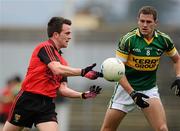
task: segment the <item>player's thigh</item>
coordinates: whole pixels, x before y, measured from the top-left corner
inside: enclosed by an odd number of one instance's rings
[[[116,131],[117,128],[123,118],[125,117],[126,113],[119,110],[113,109],[108,108],[105,116],[103,124],[101,128],[101,131]]]
[[[40,131],[59,131],[57,122],[53,121],[48,121],[50,122],[45,122],[37,124],[36,126],[39,130]]]
[[[166,117],[163,105],[162,104],[160,99],[158,98],[152,98],[148,100],[149,105],[150,105],[149,107],[142,110],[147,119],[154,129],[158,130],[162,128],[167,128],[166,119]]]
[[[22,127],[16,126],[12,124],[7,121],[6,121],[5,125],[4,123],[3,131],[19,131],[24,128]]]

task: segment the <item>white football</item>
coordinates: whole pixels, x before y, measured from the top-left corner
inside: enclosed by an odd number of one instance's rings
[[[109,58],[105,59],[101,65],[101,72],[103,75],[104,79],[105,79],[112,82],[116,82],[120,80],[121,78],[125,73],[125,68],[124,63],[120,60],[116,58]]]

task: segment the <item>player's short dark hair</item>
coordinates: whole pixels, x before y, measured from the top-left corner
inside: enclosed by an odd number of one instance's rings
[[[150,6],[144,6],[141,8],[140,9],[138,13],[138,17],[140,17],[140,14],[152,14],[155,21],[156,21],[158,16],[157,11],[154,7]]]
[[[62,30],[62,25],[65,24],[71,25],[71,23],[72,25],[71,20],[66,19],[62,17],[53,17],[49,20],[47,30],[48,36],[49,38],[52,37],[54,32],[56,32],[60,33]]]

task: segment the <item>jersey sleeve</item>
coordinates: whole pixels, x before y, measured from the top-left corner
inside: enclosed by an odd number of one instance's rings
[[[171,57],[175,55],[177,52],[177,51],[172,40],[169,36],[166,36],[165,39],[166,47],[167,47],[165,51],[165,53],[166,55]]]
[[[38,53],[38,57],[39,57],[41,61],[47,65],[48,64],[52,61],[58,61],[56,54],[55,56],[54,48],[52,46],[48,45],[44,46],[40,49]]]
[[[127,38],[126,40],[126,37],[125,36],[121,38],[118,44],[118,46],[116,52],[116,58],[120,59],[121,61],[126,62],[128,57],[129,52],[130,48],[129,50],[130,42]]]
[[[63,77],[61,80],[61,82],[68,82],[68,78],[67,77]]]

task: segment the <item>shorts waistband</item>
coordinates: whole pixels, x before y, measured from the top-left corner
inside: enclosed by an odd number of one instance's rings
[[[46,96],[41,94],[36,94],[31,92],[25,91],[23,91],[23,94],[27,96],[33,97],[39,99],[43,99],[48,101],[52,101],[55,100],[51,97]]]

